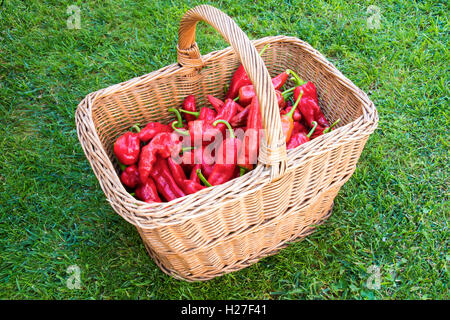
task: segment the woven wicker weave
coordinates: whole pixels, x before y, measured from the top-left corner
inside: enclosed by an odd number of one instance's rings
[[[335,198],[340,188],[351,176],[367,139],[377,126],[378,118],[376,109],[368,97],[311,46],[297,38],[282,36],[270,37],[251,41],[226,14],[210,6],[202,5],[187,12],[179,25],[178,62],[146,75],[91,93],[80,103],[76,112],[76,123],[79,140],[109,202],[116,212],[136,227],[149,253],[163,271],[175,277],[189,281],[206,280],[253,264],[263,257],[273,254],[290,242],[304,237],[329,216]],[[179,106],[187,94],[195,94],[199,105],[207,106],[206,96],[210,94],[224,98],[223,90],[241,61],[255,86],[261,108],[266,137],[261,147],[258,166],[247,174],[228,182],[170,202],[148,204],[136,199],[127,192],[120,182],[118,165],[114,158],[112,146],[116,138],[137,123],[144,125],[151,121],[170,122],[173,116],[166,108]],[[277,102],[270,78],[288,68],[294,70],[304,79],[310,80],[317,86],[321,108],[330,122],[341,119],[340,126],[331,132],[287,152],[282,132]],[[195,27],[200,20],[210,24],[230,43],[231,47],[201,56],[195,40]],[[256,51],[270,43],[269,49],[260,57]]]

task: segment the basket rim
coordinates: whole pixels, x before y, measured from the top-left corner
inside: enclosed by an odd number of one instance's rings
[[[92,109],[97,99],[134,87],[142,83],[177,74],[188,74],[193,72],[193,68],[181,66],[175,63],[152,72],[96,91],[89,94],[80,102],[75,113],[77,132],[80,142],[85,139],[97,146],[107,167],[99,166],[90,159],[88,148],[81,142],[84,151],[95,173],[108,201],[116,212],[130,223],[143,229],[152,229],[164,226],[178,224],[190,219],[199,217],[206,214],[220,202],[220,207],[249,193],[256,192],[275,180],[270,176],[270,171],[259,162],[256,168],[245,175],[234,179],[224,184],[212,187],[215,191],[213,196],[207,197],[211,188],[167,202],[159,203],[146,203],[135,198],[128,193],[123,186],[111,160],[106,154],[99,137],[92,116]],[[323,65],[327,72],[334,73],[337,80],[356,96],[361,103],[363,115],[347,124],[338,127],[324,136],[320,136],[315,139],[287,152],[288,167],[284,175],[277,179],[281,179],[317,153],[324,153],[330,150],[331,145],[335,146],[353,140],[358,140],[371,134],[377,126],[378,116],[376,108],[365,92],[360,89],[347,78],[330,62],[319,52],[306,42],[294,37],[280,35],[267,37],[250,41],[257,47],[269,43],[293,43],[301,46],[312,54],[314,59]],[[235,54],[230,46],[224,49],[213,51],[201,57],[206,64],[209,60]],[[105,191],[103,181],[95,169],[111,177],[116,188],[112,192],[116,197],[111,199]],[[177,210],[199,200],[203,203],[188,213]],[[95,129],[87,138],[80,128],[85,124]],[[133,213],[133,218],[125,214],[121,214],[123,209]],[[234,186],[238,181],[239,187]],[[257,178],[257,185],[253,184]]]

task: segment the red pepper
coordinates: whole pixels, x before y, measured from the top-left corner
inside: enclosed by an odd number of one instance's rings
[[[183,191],[187,194],[192,194],[197,192],[201,190],[207,188],[199,183],[201,182],[199,182],[191,180],[185,180],[183,183]],[[200,181],[199,178],[198,180]]]
[[[299,106],[300,111],[305,118],[309,126],[312,126],[312,121],[316,121],[320,127],[330,127],[329,123],[326,119],[318,104],[317,91],[315,86],[311,81],[303,82],[295,72],[290,71],[297,86],[294,91],[294,98],[296,101],[301,92],[303,92],[302,99]]]
[[[223,120],[216,120],[213,125],[217,125],[222,124],[228,128],[229,132],[229,137],[226,139],[224,141],[220,147],[216,155],[216,163],[214,164],[213,169],[208,179],[209,185],[217,185],[222,184],[230,180],[233,176],[235,172],[237,161],[238,152],[241,147],[241,142],[234,134],[234,132],[231,126],[227,121]]]
[[[208,100],[216,111],[216,112],[220,112],[220,111],[223,106],[224,102],[222,100],[215,97],[211,95],[207,95],[207,98]]]
[[[247,86],[242,86],[239,90],[239,102],[241,106],[247,106],[251,101],[254,96],[256,96],[256,92],[253,85],[245,85]],[[286,82],[289,76],[288,70],[287,70],[276,76],[276,77],[272,78],[272,83],[275,89],[275,90],[279,90]]]
[[[201,145],[201,144],[206,145],[213,141],[214,137],[221,133],[223,135],[225,132],[226,126],[222,123],[218,123],[216,127],[212,124],[218,120],[225,120],[226,122],[230,122],[232,118],[233,118],[237,111],[237,104],[232,101],[231,99],[227,99],[222,109],[216,116],[213,121],[203,120],[198,120],[192,121],[188,123],[189,131],[185,131],[173,128],[179,134],[191,137],[191,142],[194,146]]]
[[[250,109],[248,105],[244,110],[238,113],[234,116],[230,122],[231,126],[234,128],[239,127],[245,124],[247,120]]]
[[[293,128],[294,122],[293,118],[292,118],[298,104],[299,104],[301,98],[301,94],[299,97],[292,108],[289,112],[289,113],[281,115],[281,122],[282,130],[286,140],[285,139],[286,143],[289,141],[292,135]]]
[[[183,168],[189,172],[194,169],[193,168],[195,163],[195,156],[193,151],[186,151],[185,153],[184,151],[181,157],[181,164]]]
[[[156,186],[152,178],[148,178],[145,183],[138,185],[138,186],[135,190],[136,197],[141,200],[148,203],[155,202],[161,202],[161,200],[158,194]]]
[[[139,173],[138,168],[134,163],[133,165],[126,167],[126,168],[122,173],[120,177],[121,182],[126,186],[130,188],[135,188],[138,184],[140,180],[139,177]]]
[[[230,83],[230,85],[226,94],[226,98],[234,99],[238,94],[239,90],[242,86],[248,85],[252,83],[245,71],[245,70],[242,64],[241,64],[234,73]]]
[[[197,111],[196,108],[195,96],[193,95],[188,95],[184,100],[182,105],[182,109],[187,110],[185,111],[195,112]],[[186,113],[185,115],[184,115],[187,122],[195,120],[195,116]]]
[[[293,135],[300,132],[307,134],[308,132],[308,130],[302,123],[298,122],[294,122],[293,127],[292,135],[293,133]]]
[[[206,177],[209,177],[213,169],[214,164],[216,160],[215,159],[213,152],[214,152],[214,144],[210,144],[201,148],[201,152],[200,153],[200,149],[196,150],[196,156],[198,163],[201,163],[201,168]]]
[[[185,194],[191,194],[196,192],[205,188],[205,187],[201,185],[198,177],[195,173],[195,179],[188,180],[184,172],[182,167],[178,164],[170,157],[167,160],[168,166],[177,185],[182,189]],[[202,166],[197,165],[193,167],[196,169]]]
[[[341,120],[339,119],[338,118],[332,125],[328,127],[318,126],[311,137],[311,139],[313,139],[323,134],[325,134],[331,131],[332,131],[333,127]]]
[[[294,99],[296,100],[301,90],[302,92],[303,90],[303,98],[307,98],[307,97],[311,98],[317,102],[318,102],[317,94],[317,90],[315,86],[312,82],[308,81],[308,82],[303,81],[296,73],[291,70],[289,70],[289,74],[293,75],[292,79],[295,83],[296,87],[294,91]]]
[[[168,201],[174,200],[175,199],[186,195],[178,186],[169,169],[167,162],[167,160],[162,158],[158,157],[151,171],[151,175],[156,184],[156,187],[159,193]]]
[[[196,170],[201,170],[201,164],[197,164],[193,166],[190,176],[190,180],[195,182],[200,183],[200,180],[196,172],[198,171]]]
[[[181,143],[179,137],[176,133],[159,133],[145,146],[142,149],[139,159],[138,167],[140,176],[141,182],[145,183],[152,170],[158,154],[161,158],[167,158],[170,156],[179,154],[181,150]]]
[[[294,121],[300,121],[302,117],[300,112],[297,107],[294,111],[293,115],[292,117]],[[282,109],[281,114],[286,114],[290,112],[292,110],[293,106],[288,106],[283,110]]]
[[[293,134],[286,146],[287,149],[292,149],[297,147],[302,144],[307,142],[310,141],[310,138],[317,126],[317,122],[314,122],[314,126],[308,134],[303,133],[305,132],[300,132]]]
[[[121,163],[125,165],[131,165],[137,162],[139,157],[140,149],[140,141],[137,133],[130,132],[126,132],[126,133],[120,136],[116,141],[114,145],[114,153],[119,161]]]
[[[241,147],[239,151],[238,163],[239,167],[244,168],[247,170],[251,170],[253,168],[253,164],[256,164],[258,155],[259,147],[260,130],[262,129],[262,122],[261,113],[257,97],[253,97],[251,104],[246,108],[250,108],[250,110],[247,121],[247,130],[244,137],[244,142]]]
[[[230,98],[231,99],[235,99],[239,92],[239,89],[243,86],[252,84],[252,83],[245,71],[245,70],[242,64],[237,68],[237,69],[233,75],[231,80],[230,85],[226,94],[226,99]],[[269,46],[270,45],[266,45],[259,53],[261,56],[264,52]]]
[[[211,172],[215,161],[214,157],[211,153],[209,148],[214,146],[212,145],[208,146],[202,146],[197,148],[193,151],[189,151],[182,154],[182,165],[189,171],[194,171],[194,167],[197,166],[203,170],[208,177]],[[190,178],[192,181],[192,176]]]
[[[328,122],[324,116],[315,100],[311,99],[313,98],[302,98],[300,102],[299,107],[301,113],[305,120],[308,125],[308,126],[312,127],[312,122],[315,121],[319,124],[319,126],[325,127],[329,127],[329,123]]]
[[[221,100],[211,95],[208,95],[207,97],[209,101],[216,111],[219,112],[222,108],[224,104],[225,103]],[[238,104],[237,103],[237,108],[238,112],[240,112],[244,110],[244,108]]]
[[[287,70],[276,76],[277,77],[272,78],[272,83],[275,89],[275,90],[279,90],[286,82],[289,76],[289,70]]]
[[[275,90],[278,104],[279,108],[282,109],[286,106],[286,102],[283,95],[281,91],[277,90]]]
[[[168,158],[167,159],[167,163],[173,177],[178,186],[182,188],[183,181],[187,179],[183,169],[181,165],[177,163],[170,157]]]
[[[149,122],[138,134],[138,136],[141,141],[145,143],[152,139],[156,134],[163,132],[171,132],[172,130],[170,126],[157,122]]]
[[[205,107],[202,107],[199,112],[193,112],[181,109],[180,112],[191,115],[194,117],[194,120],[191,121],[199,120],[202,120],[213,121],[213,120],[217,115],[217,113],[213,110],[209,108]]]

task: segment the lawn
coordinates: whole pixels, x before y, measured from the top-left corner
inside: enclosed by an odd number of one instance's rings
[[[449,7],[447,1],[378,1],[373,9],[374,1],[208,1],[229,14],[251,39],[282,34],[302,38],[321,52],[346,76],[371,97],[380,114],[379,129],[369,138],[354,174],[337,195],[332,216],[316,233],[245,269],[205,282],[190,283],[173,279],[162,272],[149,257],[134,227],[115,213],[107,202],[83,152],[76,134],[74,115],[77,104],[90,92],[151,72],[176,61],[178,23],[184,12],[203,1],[20,1],[4,0],[0,11],[0,298],[7,299],[449,299],[449,191],[449,51]],[[202,54],[228,46],[213,29],[203,24],[198,28],[197,39]],[[67,22],[69,5],[80,7],[80,29],[69,29]],[[79,289],[68,287],[66,281],[72,274],[71,265],[79,266],[81,281]]]

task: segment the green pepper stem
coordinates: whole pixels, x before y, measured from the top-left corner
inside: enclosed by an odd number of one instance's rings
[[[259,53],[260,56],[262,56],[262,55],[270,46],[270,44],[266,44]]]
[[[307,135],[307,136],[309,139],[317,127],[318,123],[316,121],[312,121],[313,127]]]
[[[127,166],[123,164],[119,162],[118,161],[119,165],[121,171],[125,171],[127,167],[125,167]]]
[[[225,121],[227,120],[220,119],[213,122],[213,125],[214,127],[217,126],[218,123],[222,123],[225,124],[230,132],[230,138],[235,138],[234,130],[233,129],[229,122]]]
[[[192,146],[188,147],[182,147],[181,150],[182,152],[191,151],[189,150],[193,150],[196,148]]]
[[[174,112],[176,116],[177,120],[175,123],[176,123],[178,128],[182,128],[183,127],[183,123],[181,115],[178,109],[173,108],[169,108],[168,111],[170,112]]]
[[[234,99],[232,100],[235,102],[237,102],[239,100],[239,96],[238,96]]]
[[[133,125],[130,129],[132,132],[133,130],[134,128],[138,134],[139,133],[141,129],[140,128],[136,123],[135,125]]]
[[[247,171],[245,168],[241,167],[240,168],[240,176],[243,176]]]
[[[196,116],[198,118],[200,114],[200,112],[190,111],[182,109],[178,110],[183,113],[184,113]]]
[[[283,95],[284,95],[291,92],[295,90],[295,87],[293,87],[291,88],[286,90],[281,93]]]
[[[333,127],[339,122],[340,122],[340,118],[336,120],[330,127],[326,128],[323,132],[323,134],[330,132]]]
[[[212,187],[212,186],[207,180],[204,176],[201,171],[201,169],[197,169],[196,172],[196,173],[199,178],[204,184],[204,185],[208,187]]]
[[[292,108],[286,115],[287,116],[291,118],[292,118],[296,108],[297,108],[298,105],[300,101],[303,94],[303,91],[300,91],[299,97],[297,99],[295,103]]]
[[[286,90],[282,92],[281,91],[281,95],[282,95],[284,99],[288,99],[286,98],[289,97],[295,89],[295,87],[293,87],[291,88]]]
[[[173,130],[178,133],[185,136],[190,136],[189,131],[183,130],[181,130],[178,128],[174,126],[179,122],[177,121],[172,122],[172,126],[171,124]]]
[[[286,72],[294,77],[292,78],[291,78],[297,86],[300,86],[306,83],[306,82],[301,79],[298,75],[298,74],[293,71],[290,69],[289,68]]]

